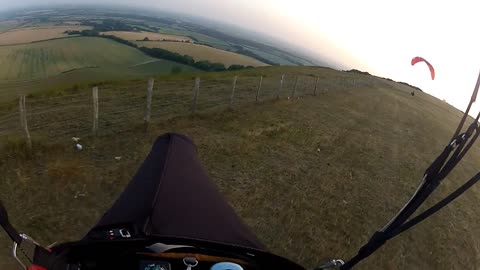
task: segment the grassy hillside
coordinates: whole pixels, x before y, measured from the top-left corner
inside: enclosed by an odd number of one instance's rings
[[[7,46],[0,46],[0,80],[20,80],[51,76],[74,69],[89,67],[129,66],[149,61],[154,59],[147,56],[135,49],[106,39],[87,37],[77,37],[39,42],[30,44]]]
[[[234,64],[248,66],[265,66],[266,64],[259,61],[251,57],[223,50],[218,49],[211,47],[203,45],[188,43],[171,42],[155,41],[139,41],[135,43],[140,47],[156,48],[160,48],[174,52],[184,55],[188,55],[193,57],[196,61],[207,60],[211,62],[218,63],[223,63],[227,67]]]
[[[0,183],[0,196],[10,210],[12,222],[44,244],[80,238],[120,193],[144,158],[156,136],[168,131],[184,132],[197,142],[200,157],[212,178],[238,213],[266,245],[274,252],[292,259],[310,268],[332,258],[350,258],[371,234],[393,216],[414,191],[426,167],[441,150],[452,134],[461,116],[459,111],[423,92],[411,97],[409,90],[397,84],[373,77],[346,73],[323,68],[264,67],[252,70],[208,74],[202,83],[200,115],[188,117],[192,78],[182,76],[163,78],[163,83],[155,87],[154,123],[146,134],[142,128],[142,111],[117,115],[117,119],[105,118],[101,124],[104,132],[96,139],[81,136],[85,151],[75,152],[69,134],[60,138],[61,127],[54,124],[49,128],[58,132],[55,141],[45,133],[34,133],[34,153],[28,154],[22,141],[14,136],[2,139],[3,145],[0,167],[4,177]],[[425,222],[391,241],[355,269],[480,269],[479,249],[480,243],[480,215],[477,207],[480,194],[478,186]],[[133,104],[142,108],[145,82],[136,82],[100,86],[101,111],[132,108]],[[480,155],[480,148],[476,145],[433,196],[433,200],[440,198],[476,172]],[[66,117],[84,117],[89,120],[89,89],[79,90],[75,95],[84,95],[86,108],[67,103],[69,97],[64,97]],[[231,111],[222,106],[207,110],[208,102],[227,103],[231,89],[231,78],[239,73],[239,101]],[[12,269],[13,262],[8,257],[6,236],[0,233],[0,269]],[[295,75],[305,75],[297,89],[303,98],[287,100]],[[253,104],[259,74],[265,75],[262,103]],[[271,100],[281,74],[286,74],[285,87],[278,102]],[[30,103],[49,108],[58,108],[60,101],[31,98]],[[320,77],[320,93],[315,97],[310,95],[315,77]],[[37,123],[57,122],[37,117]]]

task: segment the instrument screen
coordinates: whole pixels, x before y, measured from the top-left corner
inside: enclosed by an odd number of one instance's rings
[[[140,261],[139,270],[171,270],[170,264],[168,262],[162,261],[145,260],[141,260],[143,261]]]

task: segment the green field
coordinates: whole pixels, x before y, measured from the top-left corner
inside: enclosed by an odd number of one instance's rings
[[[234,72],[209,73],[202,77],[197,118],[189,116],[193,78],[182,75],[162,79],[158,76],[155,86],[152,125],[147,134],[142,127],[146,80],[100,85],[100,136],[94,140],[87,135],[91,128],[91,111],[90,88],[80,89],[75,93],[82,103],[72,103],[72,98],[38,100],[34,97],[27,100],[27,106],[37,111],[61,108],[63,113],[53,112],[43,115],[31,114],[29,125],[44,127],[31,132],[34,139],[34,152],[29,154],[25,149],[17,118],[13,116],[12,136],[2,139],[0,196],[10,211],[11,220],[20,230],[37,238],[42,244],[77,239],[84,235],[113,201],[134,174],[148,151],[155,137],[164,132],[173,131],[187,134],[197,142],[200,157],[212,178],[234,208],[270,250],[312,268],[331,258],[350,258],[371,235],[394,215],[414,191],[428,165],[441,151],[451,136],[461,116],[458,110],[429,95],[419,92],[413,98],[410,94],[411,88],[374,77],[342,72],[324,68],[292,67],[266,67],[238,72],[235,108],[226,111]],[[478,204],[480,192],[477,186],[428,220],[389,242],[355,269],[478,269],[480,237]],[[475,173],[480,159],[480,148],[477,144],[433,195],[429,204],[445,195]],[[13,269],[13,259],[7,259],[9,243],[4,234],[0,234],[0,269]],[[81,152],[74,151],[70,137],[83,133],[62,133],[73,127],[86,129],[81,137],[85,150]],[[298,88],[300,99],[288,100],[296,75],[302,75]],[[287,74],[280,100],[272,100],[281,74]],[[253,103],[259,75],[264,75],[260,104]],[[315,76],[320,78],[319,96],[311,96]],[[12,110],[1,114],[15,113],[15,105]],[[212,103],[218,107],[209,109]],[[119,162],[115,156],[123,156]]]
[[[129,66],[153,60],[136,49],[120,44],[108,39],[88,37],[75,37],[34,43],[30,44],[9,46],[0,46],[0,80],[22,80],[47,77],[57,75],[61,73],[75,69],[90,67],[106,67]]]
[[[47,94],[52,91],[57,92],[71,87],[75,85],[84,86],[98,82],[113,81],[121,82],[122,81],[162,75],[171,75],[173,66],[180,68],[182,73],[190,74],[191,72],[197,73],[202,72],[192,67],[167,60],[156,59],[151,62],[134,66],[90,68],[77,69],[70,72],[63,73],[49,77],[23,81],[7,82],[0,82],[0,103],[7,102],[17,98],[19,94],[38,94],[40,95]]]
[[[0,103],[14,99],[20,94],[40,93],[51,90],[57,91],[66,88],[70,88],[74,85],[84,85],[96,82],[130,80],[149,76],[170,75],[175,66],[175,72],[190,73],[200,71],[192,67],[166,60],[152,58],[135,49],[104,38],[84,37],[74,37],[12,46],[0,46],[0,95]]]
[[[281,65],[295,65],[294,63],[276,54],[272,54],[271,52],[267,52],[251,47],[247,47],[245,48],[252,52],[261,57],[273,62],[277,63]]]

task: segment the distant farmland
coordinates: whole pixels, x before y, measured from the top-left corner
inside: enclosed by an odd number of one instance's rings
[[[211,62],[216,62],[225,64],[227,67],[231,65],[236,64],[248,66],[264,66],[268,65],[256,59],[240,54],[218,49],[211,47],[203,45],[189,43],[175,42],[149,41],[137,41],[137,45],[152,48],[160,48],[174,52],[184,55],[188,55],[193,57],[196,61],[203,60],[207,60]]]
[[[131,66],[156,60],[133,48],[123,45],[111,40],[101,38],[87,37],[74,37],[72,38],[60,39],[21,45],[5,46],[0,46],[0,80],[22,80],[50,76],[75,69],[90,67],[100,67]]]
[[[126,40],[142,40],[147,37],[150,40],[160,41],[164,40],[175,41],[192,41],[192,39],[188,37],[182,36],[165,34],[150,32],[139,32],[119,31],[109,31],[105,32],[102,32],[102,34],[109,35],[113,35]]]
[[[84,26],[53,26],[51,27],[45,27],[25,28],[13,30],[8,31],[0,34],[0,45],[9,45],[18,44],[29,43],[37,41],[47,40],[56,38],[67,37],[67,36],[64,32],[68,30],[74,30],[79,31],[89,29],[92,27]]]
[[[18,25],[18,22],[14,20],[10,20],[8,21],[4,21],[0,22],[0,32],[4,32],[14,28]]]

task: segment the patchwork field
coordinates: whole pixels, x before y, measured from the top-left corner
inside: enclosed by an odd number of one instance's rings
[[[106,32],[102,32],[102,34],[109,35],[113,35],[126,40],[142,40],[147,37],[150,40],[159,41],[163,40],[176,41],[192,41],[192,39],[188,37],[184,36],[173,35],[150,32],[148,32],[141,31],[141,32],[118,31],[108,31]]]
[[[193,57],[196,61],[203,60],[207,60],[211,62],[223,63],[226,67],[234,64],[249,66],[266,66],[266,64],[256,59],[244,55],[214,48],[208,46],[190,43],[169,42],[155,41],[138,41],[136,45],[152,48],[160,48],[174,52],[184,55],[188,55]]]
[[[204,44],[208,44],[220,49],[226,49],[230,48],[229,44],[226,42],[220,39],[199,33],[192,30],[180,29],[176,27],[164,25],[156,25],[160,32],[173,35],[187,36],[195,38],[195,39]]]
[[[10,46],[4,46],[0,47],[0,80],[22,80],[45,77],[80,68],[94,67],[130,66],[156,60],[135,49],[104,38],[84,37],[74,37],[72,38],[60,39],[34,43]]]
[[[69,30],[81,31],[92,28],[88,26],[77,26],[73,25],[71,26],[62,26],[42,27],[24,28],[11,30],[0,34],[0,45],[8,45],[28,43],[39,41],[52,39],[65,37],[69,36],[63,32]]]

